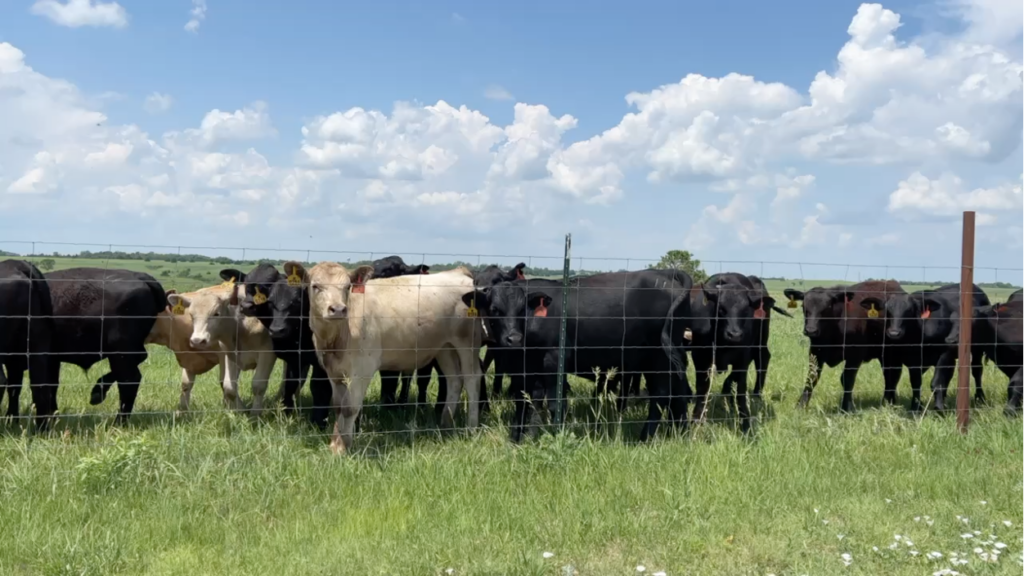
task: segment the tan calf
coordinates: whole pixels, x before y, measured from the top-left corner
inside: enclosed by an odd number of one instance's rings
[[[221,362],[221,355],[214,351],[197,350],[191,346],[190,341],[193,330],[191,316],[187,314],[174,314],[170,305],[159,314],[145,343],[165,346],[173,352],[181,370],[181,394],[179,404],[179,411],[188,411],[191,393],[196,377],[209,371],[215,367],[220,366],[220,379],[223,380],[224,368]],[[195,292],[182,294],[187,298],[193,296]],[[173,290],[167,290],[168,296],[177,293]]]
[[[242,285],[226,283],[187,294],[170,294],[167,299],[173,316],[188,316],[191,324],[188,341],[191,348],[216,354],[221,365],[224,400],[228,407],[242,410],[243,406],[238,393],[238,381],[241,370],[256,370],[252,381],[253,399],[252,411],[258,414],[263,410],[265,394],[276,358],[270,336],[257,318],[242,316],[238,309],[238,298],[243,289]],[[183,389],[183,401],[187,403]]]
[[[363,266],[351,271],[336,263],[321,263],[306,271],[300,263],[288,262],[282,267],[289,277],[299,279],[309,291],[311,307],[310,323],[317,354],[331,381],[337,417],[331,444],[335,452],[342,452],[351,446],[353,429],[371,379],[378,370],[410,372],[425,366],[436,358],[449,383],[442,419],[449,426],[464,386],[469,396],[469,426],[476,427],[479,419],[480,366],[479,357],[482,338],[482,327],[479,318],[469,317],[461,296],[474,290],[472,274],[464,268],[431,275],[411,275],[365,281],[372,273],[372,267]]]

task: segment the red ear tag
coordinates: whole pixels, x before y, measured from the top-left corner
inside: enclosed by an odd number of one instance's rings
[[[537,307],[535,308],[534,312],[534,316],[539,317],[547,317],[548,308],[542,303]]]
[[[426,275],[430,273],[426,270],[421,270],[421,274],[424,275]]]
[[[929,319],[931,315],[931,311],[930,309],[926,309],[921,315],[921,319]]]
[[[525,277],[522,272],[521,269],[516,269],[516,278],[519,280],[523,280],[526,278]]]
[[[365,293],[365,284],[360,276],[353,285],[351,291],[352,293],[361,294]]]
[[[1008,313],[1009,309],[1005,304],[1003,304],[995,309],[995,311],[999,314],[1004,314]]]
[[[755,310],[753,315],[755,319],[761,319],[765,318],[765,312],[763,308],[763,303]]]

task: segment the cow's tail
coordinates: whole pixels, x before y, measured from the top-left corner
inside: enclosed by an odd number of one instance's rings
[[[150,279],[145,281],[147,286],[150,289],[156,308],[158,314],[166,309],[168,305],[168,303],[166,291],[160,283],[154,279]]]
[[[772,306],[772,310],[782,315],[787,317],[792,318],[793,316],[785,310],[777,306]]]
[[[676,321],[681,321],[681,318],[676,318],[677,312],[680,306],[688,305],[689,299],[689,289],[675,299],[669,309],[663,327],[661,334],[661,342],[663,350],[670,362],[673,370],[679,378],[685,379],[686,375],[687,363],[685,352],[680,350],[681,346],[677,347],[673,341],[673,328]]]

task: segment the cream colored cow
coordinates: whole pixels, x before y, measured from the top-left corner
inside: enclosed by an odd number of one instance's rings
[[[253,399],[252,411],[258,415],[263,409],[265,395],[276,358],[269,333],[257,318],[242,316],[238,309],[238,299],[243,290],[243,286],[229,282],[186,294],[168,294],[168,302],[173,315],[188,315],[192,325],[188,343],[192,348],[217,354],[222,370],[222,385],[225,404],[229,407],[239,409],[244,408],[238,393],[238,383],[240,372],[244,370],[255,370],[252,383]],[[182,402],[187,406],[187,398],[183,384]]]
[[[479,420],[480,365],[479,357],[482,340],[482,326],[479,318],[470,317],[461,296],[474,290],[472,274],[465,268],[429,275],[411,275],[365,281],[372,273],[372,266],[363,266],[351,271],[337,263],[320,263],[307,271],[298,262],[287,262],[283,268],[288,277],[301,282],[309,291],[311,306],[310,323],[317,355],[331,380],[337,419],[330,447],[338,454],[351,446],[353,429],[371,379],[378,370],[410,372],[425,366],[435,359],[448,380],[448,392],[441,421],[450,426],[463,386],[469,395],[469,426],[476,427]]]

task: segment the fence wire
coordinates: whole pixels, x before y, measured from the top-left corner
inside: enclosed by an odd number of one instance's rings
[[[823,372],[839,373],[842,412],[855,409],[857,369],[870,364],[882,366],[883,402],[895,403],[904,368],[912,386],[909,410],[917,414],[945,410],[956,365],[958,324],[970,320],[976,400],[984,402],[983,374],[1008,387],[1005,411],[1021,410],[1021,292],[1006,287],[1021,278],[1022,269],[974,268],[975,282],[998,287],[971,291],[975,306],[970,316],[959,311],[959,287],[935,280],[954,277],[961,267],[907,267],[760,261],[705,262],[711,277],[694,279],[676,269],[649,269],[657,260],[570,257],[568,240],[563,256],[404,254],[397,272],[378,269],[383,253],[105,245],[106,252],[46,256],[31,242],[30,255],[0,264],[0,392],[6,392],[8,427],[50,429],[96,427],[111,419],[155,419],[176,426],[231,411],[258,419],[292,418],[298,425],[287,433],[326,437],[340,406],[355,412],[359,436],[403,437],[506,426],[515,440],[556,428],[644,440],[656,434],[660,425],[679,432],[710,423],[733,425],[747,432],[770,413],[773,402],[796,401],[806,407]],[[221,384],[223,407],[202,392],[193,406],[192,394],[200,375]],[[176,262],[120,249],[171,250]],[[884,280],[908,269],[921,272],[918,281]],[[774,397],[780,387],[799,392],[799,399]],[[785,355],[786,369],[772,368],[772,353]],[[238,253],[238,258],[203,256],[202,252]],[[28,384],[30,402],[19,398],[23,380]],[[118,405],[106,397],[116,383]],[[831,283],[808,279],[836,274]],[[176,407],[168,389],[181,390]],[[157,395],[167,406],[151,409]],[[106,373],[92,367],[107,359]]]

